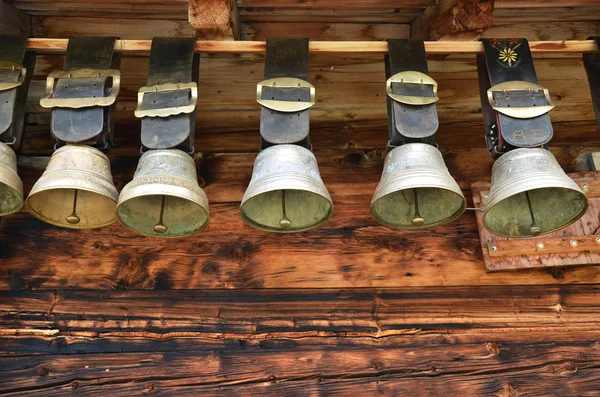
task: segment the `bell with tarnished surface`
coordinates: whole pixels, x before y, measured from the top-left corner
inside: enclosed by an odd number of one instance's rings
[[[587,198],[576,183],[566,175],[550,151],[536,148],[537,149],[516,149],[502,155],[494,164],[492,171],[492,179],[490,192],[484,214],[484,224],[487,230],[495,234],[508,237],[530,237],[545,234],[559,230],[573,223],[586,213],[588,206]]]
[[[116,205],[118,197],[118,193],[112,179],[109,159],[99,150],[88,146],[78,145],[66,145],[54,152],[43,174],[33,187],[26,201],[26,207],[32,215],[45,222],[57,226],[74,229],[91,229],[110,225],[116,221]]]
[[[180,150],[174,149],[166,150],[152,150],[144,153],[140,159],[133,180],[125,186],[120,195],[117,211],[120,222],[127,228],[143,235],[155,237],[183,237],[200,231],[208,225],[209,219],[209,206],[207,196],[198,184],[195,164],[191,156]]]
[[[4,216],[18,211],[22,208],[24,200],[23,191],[23,184],[17,173],[17,157],[13,150],[7,145],[0,142],[0,216]]]
[[[460,216],[466,210],[466,201],[459,186],[449,173],[442,156],[438,149],[431,145],[420,143],[411,143],[392,149],[386,157],[382,177],[375,191],[371,204],[371,214],[378,222],[390,227],[405,229],[423,229],[450,222]]]
[[[244,222],[249,225],[265,231],[284,233],[298,232],[310,229],[320,225],[331,217],[333,213],[333,204],[329,194],[320,176],[316,159],[312,151],[297,145],[283,144],[270,147],[260,152],[255,161],[252,178],[241,202],[241,216]]]

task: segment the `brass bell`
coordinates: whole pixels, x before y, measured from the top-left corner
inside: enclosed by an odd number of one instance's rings
[[[420,143],[410,143],[395,148],[389,152],[385,159],[384,168],[381,179],[375,191],[371,204],[371,214],[379,222],[390,227],[406,229],[419,229],[431,227],[449,222],[459,217],[466,210],[466,201],[459,186],[449,173],[439,150],[431,145]]]
[[[142,235],[157,237],[183,237],[198,232],[207,226],[209,221],[209,209],[208,198],[198,184],[195,164],[191,156],[180,150],[174,149],[148,151],[141,156],[133,180],[127,184],[121,192],[117,208],[118,217],[123,226]]]
[[[563,228],[573,223],[586,213],[588,206],[587,198],[576,183],[566,175],[549,150],[536,148],[524,148],[510,151],[499,158],[493,165],[491,187],[484,215],[484,224],[487,230],[495,234],[508,237],[530,237],[549,233]]]
[[[109,159],[100,151],[92,147],[81,145],[65,145],[54,152],[43,174],[33,187],[26,201],[26,207],[31,214],[41,220],[50,224],[71,229],[91,229],[110,225],[116,221],[116,206],[118,193],[112,179]]]
[[[4,216],[18,211],[22,208],[24,199],[23,192],[23,184],[17,173],[17,157],[13,150],[6,144],[0,142],[0,216]]]
[[[269,147],[260,152],[255,161],[252,177],[241,203],[241,216],[244,222],[249,225],[265,231],[285,233],[303,231],[316,227],[330,218],[333,213],[333,204],[329,194],[320,176],[316,159],[311,151],[301,146],[288,144],[282,144]]]

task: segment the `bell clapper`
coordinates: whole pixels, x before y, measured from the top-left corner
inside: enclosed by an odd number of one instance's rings
[[[282,217],[279,222],[279,224],[283,229],[287,229],[291,227],[292,223],[290,219],[286,217],[286,210],[285,199],[286,191],[282,189]]]
[[[417,190],[416,188],[413,188],[413,199],[415,207],[415,213],[413,218],[411,222],[413,226],[420,226],[424,224],[425,222],[424,218],[421,215],[419,209]]]
[[[164,225],[163,221],[164,209],[165,205],[166,197],[165,195],[162,195],[161,205],[159,221],[158,222],[153,228],[154,232],[162,234],[167,232],[168,228]]]
[[[74,189],[74,196],[73,203],[72,214],[67,217],[66,220],[69,224],[77,224],[80,222],[80,218],[78,217],[76,213],[77,207],[78,193],[78,189]]]
[[[532,221],[530,228],[530,231],[532,235],[539,235],[541,232],[541,227],[536,223],[533,210],[528,191],[525,192],[525,193],[528,206]]]

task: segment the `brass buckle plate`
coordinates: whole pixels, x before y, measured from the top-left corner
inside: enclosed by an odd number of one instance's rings
[[[308,82],[302,79],[287,77],[278,77],[280,78],[267,79],[257,84],[256,101],[261,105],[269,109],[281,112],[290,113],[303,111],[310,108],[316,104],[316,91],[314,86]],[[298,101],[296,102],[292,101],[270,100],[262,98],[262,91],[264,86],[282,88],[306,88],[310,89],[310,102],[304,102]]]
[[[437,93],[438,87],[437,82],[428,75],[417,71],[404,71],[391,76],[386,82],[386,94],[392,99],[397,102],[410,105],[426,105],[436,103],[439,99]],[[395,94],[392,91],[392,84],[394,83],[423,84],[432,86],[434,95],[433,97],[418,96],[414,96]]]
[[[40,100],[40,105],[45,108],[70,108],[75,109],[98,106],[103,107],[110,106],[114,104],[119,93],[120,87],[120,71],[115,69],[108,69],[104,70],[96,69],[79,69],[70,71],[55,71],[50,74],[46,81],[46,96]],[[112,86],[110,95],[105,97],[75,98],[52,98],[55,85],[55,80],[62,79],[95,78],[101,78],[106,77],[112,78]]]
[[[18,82],[0,82],[0,91],[10,90],[19,86],[23,84],[27,73],[27,69],[23,66],[17,63],[9,61],[4,60],[0,60],[0,69],[18,71],[16,70],[20,70],[20,74]]]
[[[509,81],[495,85],[487,90],[488,101],[493,109],[501,113],[514,118],[526,119],[540,116],[548,112],[555,107],[550,97],[549,90],[537,84],[524,81],[514,80],[516,81]],[[546,99],[547,105],[543,106],[517,107],[498,107],[493,95],[494,92],[508,92],[510,91],[542,91]]]
[[[196,108],[198,96],[198,90],[196,82],[190,82],[188,83],[170,83],[152,86],[145,86],[140,88],[138,92],[138,102],[137,107],[134,113],[137,118],[150,117],[167,117],[180,114],[186,114],[193,113]],[[190,89],[191,96],[189,105],[164,108],[150,109],[142,110],[142,104],[145,93],[182,90],[184,89]]]

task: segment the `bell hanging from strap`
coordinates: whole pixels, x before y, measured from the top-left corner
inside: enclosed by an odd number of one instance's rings
[[[26,207],[33,216],[49,224],[72,229],[91,229],[110,225],[116,221],[116,205],[118,197],[118,192],[112,180],[109,158],[99,150],[92,147],[80,145],[65,145],[54,152],[46,169],[43,174],[33,187],[26,201]]]
[[[257,85],[257,102],[262,105],[260,130],[261,136],[261,151],[256,158],[251,180],[241,202],[240,211],[242,220],[247,224],[258,229],[270,232],[287,233],[304,231],[319,226],[333,215],[333,203],[320,175],[316,158],[310,149],[309,134],[309,108],[315,104],[315,88],[308,82],[309,64],[308,39],[268,39],[265,64],[265,80]]]
[[[389,51],[385,63],[388,79],[386,84],[390,141],[388,145],[391,149],[386,157],[381,179],[375,191],[371,204],[371,213],[374,219],[386,226],[403,229],[425,229],[453,221],[466,210],[466,201],[459,186],[449,173],[435,141],[435,135],[439,125],[436,109],[437,95],[437,83],[428,75],[427,60],[423,42],[419,40],[388,40]]]
[[[198,93],[197,80],[199,72],[199,56],[194,53],[195,38],[154,38],[152,42],[148,81],[148,86],[139,89],[136,117],[142,119],[141,137],[143,154],[140,159],[133,180],[125,186],[120,195],[117,211],[121,225],[144,236],[171,238],[188,236],[204,229],[209,224],[209,203],[206,195],[198,184],[195,164],[191,155],[194,151],[195,112]]]
[[[588,208],[587,198],[576,183],[567,176],[546,146],[554,134],[548,112],[554,107],[548,90],[538,84],[532,57],[527,40],[523,39],[482,39],[484,51],[477,59],[482,106],[488,149],[496,160],[492,169],[492,180],[483,219],[485,228],[492,233],[508,237],[531,237],[550,233],[567,227],[583,216]],[[499,51],[510,56],[498,58]]]

